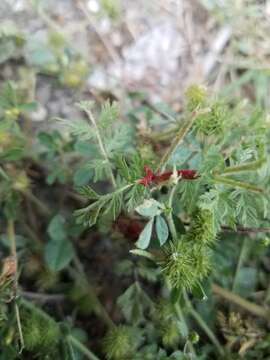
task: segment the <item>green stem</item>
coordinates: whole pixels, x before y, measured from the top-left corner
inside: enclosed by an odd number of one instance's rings
[[[67,339],[71,345],[72,345],[75,347],[90,360],[100,360],[95,354],[83,345],[80,341],[70,334],[67,337]]]
[[[234,174],[236,173],[252,171],[259,169],[263,164],[265,161],[265,159],[263,158],[249,163],[248,163],[240,165],[237,165],[225,168],[220,175]]]
[[[24,348],[25,345],[24,340],[22,328],[22,326],[20,314],[18,305],[15,301],[15,312],[17,325],[19,334],[20,344],[21,344],[20,353],[21,353]]]
[[[23,191],[22,194],[34,204],[36,205],[36,206],[44,216],[49,217],[51,213],[48,207],[41,202],[32,192],[28,191]]]
[[[191,303],[186,293],[187,292],[184,292],[184,296],[186,304],[192,317],[196,320],[198,324],[204,331],[215,346],[216,346],[217,350],[221,356],[224,356],[224,351],[220,343],[217,338],[213,332],[204,320],[200,315],[194,308]]]
[[[12,220],[8,220],[7,229],[7,234],[10,244],[10,252],[12,257],[14,257],[14,259],[16,262],[16,268],[17,266],[17,259],[16,242],[16,237],[15,232],[14,221]],[[17,282],[17,277],[16,280]]]
[[[185,338],[186,337],[188,339],[189,329],[183,313],[181,308],[178,302],[174,306],[177,316],[179,320],[183,325],[185,334],[183,334]],[[194,358],[195,360],[196,358],[196,352],[192,343],[188,340],[186,341],[188,341],[188,345],[192,354]]]
[[[189,330],[188,325],[186,321],[185,317],[179,304],[179,302],[177,302],[173,305],[177,317],[180,322],[183,326],[183,328],[184,334],[182,334],[184,338],[186,338],[191,352],[195,360],[196,358],[196,352],[193,345],[188,339]],[[166,282],[168,290],[171,292],[171,287],[168,281]]]
[[[106,162],[110,165],[110,163],[108,155],[104,144],[103,143],[101,135],[95,119],[92,113],[89,109],[84,106],[81,108],[84,110],[93,126],[95,130],[96,135],[100,149],[101,152]],[[114,188],[118,187],[117,186],[115,178],[111,166],[109,171],[110,173],[110,175],[111,181]]]
[[[176,240],[177,238],[177,233],[175,225],[173,219],[173,208],[172,210],[173,201],[177,186],[177,185],[178,184],[174,185],[170,193],[168,204],[169,208],[170,208],[170,212],[166,217],[169,227],[173,240]]]
[[[214,175],[213,178],[214,182],[219,183],[230,186],[236,188],[241,188],[254,192],[259,193],[263,193],[264,191],[263,189],[259,188],[252,184],[247,183],[240,181],[239,181],[218,175]]]
[[[242,267],[244,260],[246,259],[248,247],[249,242],[247,236],[243,241],[240,253],[238,260],[238,261],[235,273],[234,278],[232,289],[232,292],[235,292],[237,283],[237,279],[239,272]]]
[[[9,177],[3,168],[0,166],[0,176],[2,176],[5,180],[9,181],[11,179]]]
[[[180,128],[172,142],[171,145],[162,158],[158,167],[156,170],[157,173],[161,171],[163,171],[166,166],[168,161],[178,146],[184,139],[187,134],[193,125],[200,111],[194,111],[191,115],[190,119],[187,120],[181,128]]]
[[[14,304],[15,308],[15,313],[17,325],[21,347],[20,352],[23,350],[24,346],[24,339],[22,329],[20,314],[18,306],[16,302],[18,285],[18,278],[17,269],[18,263],[17,256],[16,243],[16,239],[14,221],[10,219],[9,221],[8,219],[7,232],[8,237],[10,244],[10,251],[11,255],[14,259],[15,263],[14,286],[14,296],[15,300]]]

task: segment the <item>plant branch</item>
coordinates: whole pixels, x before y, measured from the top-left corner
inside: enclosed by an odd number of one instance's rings
[[[242,243],[241,249],[240,252],[238,259],[237,266],[235,272],[232,289],[232,292],[235,292],[237,284],[237,278],[240,271],[246,258],[248,250],[248,241],[247,236]]]
[[[183,331],[185,332],[184,336],[188,337],[186,338],[188,339],[189,329],[183,313],[181,308],[179,304],[180,303],[175,303],[177,304],[174,304],[175,311],[179,320],[182,324],[185,330]],[[196,353],[193,344],[189,341],[187,340],[188,342],[189,347],[192,354],[194,358],[195,360],[196,358]]]
[[[10,243],[10,251],[11,255],[14,259],[16,262],[16,268],[17,266],[17,259],[16,242],[16,238],[15,234],[14,221],[12,220],[8,220],[7,231],[8,238]],[[17,279],[16,280],[17,282]]]
[[[48,207],[41,202],[32,192],[28,191],[22,191],[22,194],[30,201],[34,204],[36,205],[36,206],[44,216],[49,217],[51,213]]]
[[[176,240],[177,238],[177,233],[175,225],[173,219],[173,210],[172,208],[173,200],[177,186],[177,183],[176,186],[175,184],[171,190],[169,197],[168,205],[170,209],[170,211],[168,215],[166,215],[166,217],[168,224],[173,240]]]
[[[90,360],[100,360],[95,354],[83,345],[80,341],[70,334],[67,337],[67,339],[70,343],[72,345],[75,347]]]
[[[184,291],[184,296],[186,304],[188,308],[189,312],[193,318],[197,321],[198,325],[202,328],[214,345],[216,346],[217,350],[221,356],[224,356],[224,351],[220,343],[215,335],[211,329],[204,320],[201,316],[194,308],[188,297],[187,293],[185,292]]]
[[[188,341],[189,330],[188,325],[186,321],[185,317],[179,304],[179,302],[177,302],[173,305],[177,317],[182,325],[183,325],[183,332],[182,336],[187,339],[190,350],[195,360],[196,358],[196,352],[193,345],[190,341]],[[170,292],[171,292],[171,287],[168,281],[167,283],[167,287]]]
[[[28,299],[41,302],[43,303],[54,302],[61,302],[65,300],[66,298],[66,296],[62,294],[52,294],[38,293],[27,291],[20,291],[20,294],[27,299]]]
[[[263,307],[253,303],[228,290],[223,288],[216,284],[212,284],[212,290],[214,294],[219,296],[227,300],[244,309],[252,314],[256,316],[261,317],[267,320],[269,317],[270,311],[267,309]]]
[[[263,193],[264,191],[264,190],[255,186],[255,185],[232,179],[230,179],[226,177],[218,175],[214,175],[213,178],[214,182],[219,183],[230,186],[236,188],[241,188],[254,192],[259,193]]]
[[[235,232],[245,234],[251,234],[266,233],[270,233],[270,228],[266,227],[259,228],[253,227],[248,227],[236,226],[236,228],[235,229],[228,226],[221,226],[222,230],[226,232]]]
[[[225,168],[219,175],[235,174],[236,173],[246,172],[253,171],[258,169],[262,166],[265,161],[265,159],[264,158],[251,162],[245,164],[232,166]]]
[[[178,146],[183,140],[194,123],[196,119],[196,118],[200,112],[198,111],[194,111],[191,115],[190,119],[187,120],[182,127],[181,127],[173,140],[171,145],[162,158],[158,167],[156,171],[156,173],[163,171],[166,166],[168,161]]]
[[[83,109],[86,113],[90,121],[95,129],[96,134],[100,150],[105,160],[109,165],[110,163],[109,158],[105,147],[103,143],[101,135],[95,119],[92,113],[88,108],[84,107],[83,108]],[[115,178],[112,170],[110,166],[110,176],[113,187],[115,188],[117,187]]]
[[[10,219],[9,221],[8,219],[7,232],[8,237],[10,244],[10,251],[11,255],[15,262],[14,284],[14,297],[15,301],[14,303],[16,320],[18,329],[21,346],[20,352],[23,350],[24,346],[24,337],[23,337],[21,321],[19,309],[16,300],[17,296],[18,280],[18,276],[17,271],[18,263],[16,245],[16,239],[14,221]]]

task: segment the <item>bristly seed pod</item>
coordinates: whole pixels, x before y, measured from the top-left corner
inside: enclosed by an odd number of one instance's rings
[[[191,290],[196,283],[197,279],[197,273],[195,264],[196,262],[196,254],[191,244],[183,238],[180,238],[175,241],[171,241],[164,249],[164,257],[160,264],[162,269],[163,274],[167,277],[170,284],[173,288],[181,288]]]
[[[193,216],[193,219],[191,223],[191,227],[187,235],[186,236],[188,241],[193,241],[201,245],[203,244],[210,245],[215,241],[216,237],[216,233],[214,225],[214,218],[213,214],[210,210],[204,209],[198,209]]]
[[[111,360],[115,360],[130,359],[135,350],[134,334],[131,328],[127,326],[120,325],[109,330],[109,331],[105,337],[104,342],[104,349],[107,359]]]

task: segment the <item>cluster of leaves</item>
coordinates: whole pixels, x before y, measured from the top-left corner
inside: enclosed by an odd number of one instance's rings
[[[1,225],[8,228],[1,236],[1,250],[8,257],[10,240],[16,241],[16,260],[22,268],[19,279],[15,265],[13,278],[3,269],[0,278],[0,290],[3,300],[0,305],[0,344],[4,359],[15,359],[21,349],[23,357],[81,359],[85,356],[96,358],[84,344],[87,340],[86,331],[75,329],[78,323],[84,325],[77,316],[93,314],[101,318],[109,329],[98,351],[113,360],[132,359],[181,359],[232,358],[236,349],[232,346],[227,352],[213,333],[215,308],[210,284],[215,281],[245,297],[250,294],[251,284],[247,284],[246,275],[252,280],[252,289],[267,288],[267,278],[261,274],[258,281],[253,268],[242,264],[245,250],[237,229],[253,229],[256,236],[252,250],[253,260],[266,257],[268,251],[261,240],[266,240],[256,229],[265,228],[269,222],[269,128],[264,114],[247,104],[228,104],[207,94],[206,89],[194,86],[187,91],[187,107],[179,122],[170,123],[169,137],[157,145],[156,137],[158,130],[148,113],[148,125],[153,130],[146,133],[148,152],[137,135],[137,110],[124,121],[116,103],[105,102],[99,110],[92,102],[81,102],[82,119],[59,121],[69,132],[64,136],[61,131],[42,132],[31,142],[24,128],[24,121],[36,103],[29,103],[16,84],[9,83],[2,90],[0,101],[0,185]],[[89,283],[78,255],[79,241],[85,236],[106,234],[110,241],[110,252],[117,257],[121,242],[121,227],[118,219],[122,216],[139,225],[141,230],[134,245],[132,234],[125,233],[125,261],[117,260],[116,272],[128,287],[117,301],[122,323],[114,325],[97,297],[94,284]],[[60,313],[56,311],[49,315],[25,299],[34,292],[43,299],[43,291],[58,292],[68,300]],[[144,185],[145,166],[149,166],[161,175],[167,170],[171,177],[156,177],[165,180]],[[221,329],[231,327],[232,333],[236,338],[246,322],[242,321],[238,328],[222,318]],[[180,169],[193,169],[199,175],[191,179],[178,176]],[[205,331],[211,342],[199,341],[198,327]],[[259,335],[264,345],[269,343],[263,331]],[[242,352],[250,338],[246,337],[240,344]],[[224,229],[236,232],[234,236],[224,235]],[[264,356],[268,351],[266,347],[259,350]],[[193,304],[190,297],[198,299]],[[71,189],[75,186],[77,194]]]

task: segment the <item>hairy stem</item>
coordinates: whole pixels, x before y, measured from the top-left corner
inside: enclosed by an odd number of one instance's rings
[[[215,346],[220,355],[222,356],[224,355],[224,351],[220,343],[215,335],[211,329],[204,320],[201,316],[194,308],[188,297],[187,293],[185,292],[184,291],[184,296],[186,304],[192,317],[196,320],[198,324],[204,331]]]
[[[186,135],[191,128],[194,122],[197,115],[197,113],[193,113],[190,120],[184,123],[184,124],[179,130],[172,142],[171,145],[162,158],[160,163],[156,171],[158,174],[158,172],[163,171],[166,166],[168,161],[178,146],[183,140]]]
[[[67,337],[67,339],[72,346],[73,346],[83,354],[85,355],[87,359],[92,360],[100,360],[94,353],[87,348],[76,338],[70,334]]]
[[[83,108],[87,115],[95,130],[95,131],[100,149],[101,152],[105,160],[109,165],[110,163],[109,158],[105,147],[103,143],[101,135],[95,119],[91,111],[85,107]],[[115,178],[112,170],[110,166],[110,171],[109,169],[111,181],[114,188],[116,188],[117,187]]]
[[[18,306],[16,302],[17,297],[18,281],[17,267],[18,265],[17,255],[16,244],[16,239],[14,221],[10,219],[9,221],[8,219],[7,232],[8,237],[10,244],[10,251],[11,255],[15,262],[14,286],[14,295],[15,303],[14,301],[15,313],[16,319],[19,336],[21,347],[20,352],[23,350],[24,346],[24,339],[22,329],[20,314]]]
[[[259,193],[263,193],[264,191],[264,190],[255,186],[255,185],[232,179],[230,179],[226,177],[218,175],[214,175],[213,180],[215,181],[213,182],[219,183],[230,186],[236,188],[240,188],[248,190],[254,192]]]
[[[28,191],[22,191],[22,194],[30,201],[34,204],[36,205],[36,206],[44,216],[49,217],[51,213],[49,209],[46,205],[42,204],[44,203],[38,199],[32,192]]]
[[[235,292],[237,283],[237,278],[240,271],[247,256],[248,250],[248,238],[246,237],[243,242],[241,248],[240,252],[236,269],[233,282],[232,291],[233,292]]]
[[[15,234],[14,221],[12,220],[8,220],[7,231],[8,238],[10,243],[10,251],[12,257],[13,255],[15,262],[16,260],[16,267],[17,265],[17,259],[16,242],[16,238]]]
[[[172,206],[175,193],[177,187],[177,183],[176,186],[175,184],[171,190],[169,198],[168,205],[170,208],[170,212],[166,217],[168,224],[173,240],[176,240],[177,238],[177,233],[175,225],[173,219],[173,213]]]
[[[251,234],[266,233],[270,233],[270,228],[262,227],[263,228],[252,227],[248,227],[236,226],[236,228],[235,229],[228,226],[224,226],[222,225],[221,227],[224,232],[235,232],[241,234]]]
[[[188,338],[189,330],[188,326],[181,308],[179,304],[180,303],[175,303],[177,304],[174,304],[175,311],[179,320],[182,324],[183,325],[185,334],[182,334],[187,338]],[[196,358],[196,353],[193,345],[189,340],[188,345],[192,354],[195,360]]]
[[[178,146],[184,139],[187,134],[193,125],[200,111],[194,111],[191,115],[190,119],[187,120],[181,128],[180,128],[172,142],[171,145],[162,158],[160,163],[156,171],[156,173],[157,173],[164,170],[166,166],[168,161]]]
[[[220,175],[234,174],[237,173],[253,171],[258,169],[262,166],[265,161],[265,159],[263,158],[252,162],[240,165],[237,165],[225,168]]]
[[[269,317],[269,310],[263,307],[253,303],[243,298],[236,294],[235,294],[228,290],[223,288],[216,284],[213,284],[212,287],[213,293],[239,306],[252,314],[256,316],[261,317],[267,320]]]
[[[180,306],[179,302],[177,302],[173,305],[174,307],[175,313],[178,319],[182,325],[183,327],[183,332],[182,336],[187,339],[188,339],[189,332],[189,328],[184,315]],[[193,345],[190,341],[188,341],[188,345],[193,356],[195,360],[196,358],[196,352]],[[171,292],[172,289],[168,281],[166,282],[168,290]]]

